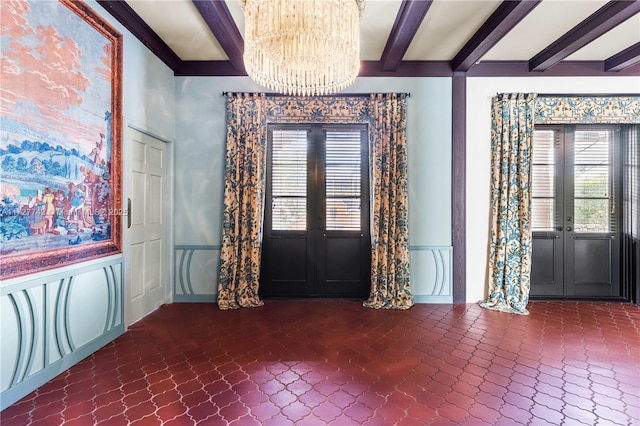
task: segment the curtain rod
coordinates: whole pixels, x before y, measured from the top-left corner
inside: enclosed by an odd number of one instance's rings
[[[640,96],[640,93],[614,93],[604,94],[602,93],[598,94],[588,93],[582,94],[584,93],[574,94],[561,94],[546,93],[542,94],[538,94],[537,97],[547,98],[548,97],[559,97],[563,98],[572,97],[636,97]]]
[[[297,97],[301,98],[312,97],[368,97],[373,94],[390,94],[395,92],[384,92],[362,93],[341,93],[322,95],[300,96],[302,95],[287,95],[278,93],[268,92],[233,92],[223,91],[221,96],[227,96],[231,94],[240,93],[264,93],[265,96],[270,97],[274,97],[278,96],[283,97]],[[406,95],[406,97],[411,97],[411,93],[403,92],[396,93]]]

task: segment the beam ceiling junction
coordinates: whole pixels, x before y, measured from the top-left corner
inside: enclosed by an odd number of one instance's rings
[[[633,65],[640,63],[640,42],[639,42],[606,59],[604,63],[604,71],[620,71],[625,69]]]
[[[203,18],[205,22],[218,41],[222,48],[225,52],[234,68],[238,71],[245,72],[243,57],[244,47],[244,41],[241,34],[234,21],[224,1],[208,0],[193,0],[194,5]]]
[[[175,71],[182,61],[173,51],[129,5],[123,0],[97,0],[97,2],[119,22],[126,28],[142,43],[170,68]]]
[[[467,71],[473,66],[496,44],[539,4],[542,0],[524,0],[522,1],[506,1],[502,2],[480,28],[456,55],[451,62],[451,67],[454,72]]]
[[[545,71],[607,32],[636,14],[640,11],[640,1],[610,1],[583,21],[574,27],[542,51],[529,60],[529,67],[530,71]]]
[[[432,3],[432,0],[403,0],[397,16],[381,57],[382,70],[386,72],[395,71],[400,64],[410,44],[418,30],[426,14]]]

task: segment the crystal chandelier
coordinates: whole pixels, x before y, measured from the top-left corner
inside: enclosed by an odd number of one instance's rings
[[[292,95],[319,95],[335,93],[351,85],[357,76],[360,68],[359,55],[360,41],[359,18],[364,6],[364,0],[240,0],[243,6],[245,19],[244,52],[244,64],[249,77],[257,83],[277,92]]]

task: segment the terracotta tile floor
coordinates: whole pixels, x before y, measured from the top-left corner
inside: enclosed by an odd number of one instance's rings
[[[532,302],[529,306],[531,315],[526,317],[484,310],[475,305],[417,305],[405,312],[363,309],[360,302],[341,300],[273,300],[256,309],[221,312],[212,304],[168,304],[132,326],[127,333],[1,413],[3,425],[256,425],[428,425],[580,425],[640,425],[640,308],[629,304],[577,302]]]

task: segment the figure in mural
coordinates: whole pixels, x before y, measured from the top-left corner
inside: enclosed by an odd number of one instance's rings
[[[54,223],[54,234],[55,232],[55,228],[62,228],[66,226],[64,211],[67,199],[63,190],[60,189],[54,192],[54,205],[56,213]]]
[[[101,157],[100,155],[105,142],[105,137],[104,133],[100,133],[100,139],[90,153],[89,157],[91,158],[94,166],[94,170],[96,173],[100,173],[101,163]]]
[[[51,190],[50,187],[46,187],[44,193],[42,200],[44,207],[44,215],[46,224],[45,227],[44,232],[51,232],[53,228],[54,222],[55,209],[54,202],[54,195]]]
[[[67,222],[75,221],[79,220],[78,215],[78,210],[82,211],[81,210],[84,205],[86,194],[87,193],[83,192],[81,187],[77,186],[72,182],[68,183],[69,190],[68,194],[69,206],[70,206],[67,217]]]

